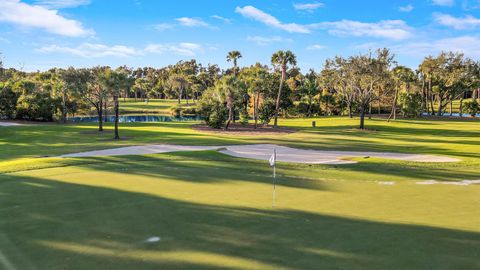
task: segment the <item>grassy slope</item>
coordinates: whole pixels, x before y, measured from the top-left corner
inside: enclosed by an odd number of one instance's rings
[[[250,137],[204,134],[191,130],[188,123],[130,124],[121,126],[121,135],[130,139],[118,142],[110,140],[111,134],[96,134],[94,125],[47,125],[0,128],[0,172],[11,172],[0,176],[0,215],[0,242],[1,252],[17,269],[28,269],[32,264],[41,269],[224,269],[228,267],[235,269],[389,269],[480,269],[480,186],[416,185],[415,181],[478,179],[480,140],[480,123],[475,121],[433,121],[413,120],[388,123],[379,119],[366,122],[375,131],[361,132],[351,128],[359,121],[342,118],[316,119],[318,128],[309,128],[310,120],[282,120],[282,124],[300,129],[298,133],[287,135]],[[364,159],[358,164],[336,166],[280,164],[276,208],[271,208],[271,170],[264,162],[233,158],[213,152],[168,154],[132,157],[65,159],[39,159],[33,157],[144,143],[217,144],[259,143],[264,142],[320,149],[366,150],[445,154],[460,157],[465,161],[455,164],[414,163],[376,159]],[[160,243],[148,244],[143,240],[151,236],[161,236]],[[381,185],[379,181],[395,181],[396,185]]]

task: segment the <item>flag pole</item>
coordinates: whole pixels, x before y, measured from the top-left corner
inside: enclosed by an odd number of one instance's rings
[[[274,149],[274,154],[273,152],[274,157],[273,174],[273,192],[272,203],[272,207],[275,207],[276,191],[276,149]]]

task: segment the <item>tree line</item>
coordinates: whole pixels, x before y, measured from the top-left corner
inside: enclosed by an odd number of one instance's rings
[[[197,111],[211,127],[228,129],[232,122],[246,123],[253,118],[256,127],[260,124],[269,124],[273,119],[273,126],[278,127],[278,117],[307,117],[325,115],[360,115],[360,129],[365,129],[365,117],[371,117],[373,113],[388,114],[390,119],[395,119],[399,113],[406,117],[416,117],[422,114],[433,115],[453,114],[453,101],[459,100],[459,113],[474,115],[479,111],[480,87],[480,63],[459,53],[443,52],[436,56],[426,56],[416,71],[398,64],[390,50],[380,49],[374,52],[346,57],[337,56],[326,60],[321,71],[310,70],[303,74],[298,67],[295,54],[290,51],[278,51],[272,55],[270,66],[259,63],[241,68],[237,65],[243,55],[237,51],[230,51],[225,59],[233,65],[224,71],[216,64],[204,66],[193,60],[180,62],[161,68],[148,67],[135,69],[124,66],[115,69],[107,67],[52,69],[42,72],[27,72],[3,67],[0,61],[0,118],[45,121],[57,120],[65,123],[69,115],[96,113],[99,121],[99,131],[103,131],[103,119],[110,110],[115,114],[115,138],[119,138],[118,131],[119,99],[128,98],[146,102],[150,99],[176,99],[179,103],[195,104]]]

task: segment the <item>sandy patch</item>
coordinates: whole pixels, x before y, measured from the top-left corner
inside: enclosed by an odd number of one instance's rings
[[[60,157],[83,157],[106,156],[133,155],[139,155],[185,151],[195,151],[218,150],[222,153],[235,157],[248,158],[260,160],[268,160],[275,149],[277,153],[277,161],[294,163],[315,164],[353,164],[357,162],[343,159],[349,157],[374,157],[390,159],[423,162],[456,162],[460,160],[453,158],[438,156],[392,153],[329,151],[311,150],[299,149],[269,144],[258,144],[256,145],[209,146],[193,146],[171,145],[149,145],[125,147],[111,149],[77,153],[63,155]]]
[[[23,125],[18,123],[12,122],[6,122],[0,121],[0,127],[4,126],[3,127],[15,126],[19,126]]]
[[[461,186],[478,185],[480,184],[480,180],[471,180],[453,181],[440,181],[432,180],[428,180],[426,181],[416,182],[416,184],[421,185],[434,185],[438,184],[447,185],[457,185]]]

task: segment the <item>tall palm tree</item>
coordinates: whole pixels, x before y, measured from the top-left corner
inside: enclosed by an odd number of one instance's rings
[[[230,88],[230,91],[227,96],[227,106],[229,113],[227,124],[225,129],[227,129],[231,121],[235,122],[235,116],[234,99],[234,95],[233,90],[234,89]],[[242,57],[241,53],[239,51],[233,50],[235,51],[231,51],[228,53],[226,58],[228,62],[233,62],[233,77],[236,81],[237,73],[237,63],[238,59]],[[234,83],[235,85],[235,80]]]
[[[235,51],[231,51],[227,54],[227,58],[226,58],[228,62],[233,62],[234,67],[233,72],[234,77],[236,77],[237,67],[237,63],[238,59],[242,57],[241,53],[239,51],[233,50]]]
[[[277,96],[274,117],[274,128],[278,128],[278,114],[280,102],[282,88],[286,79],[287,71],[289,65],[296,66],[296,57],[290,50],[284,51],[280,50],[273,54],[271,60],[272,65],[278,68],[280,68],[281,72],[281,79],[279,88]]]

